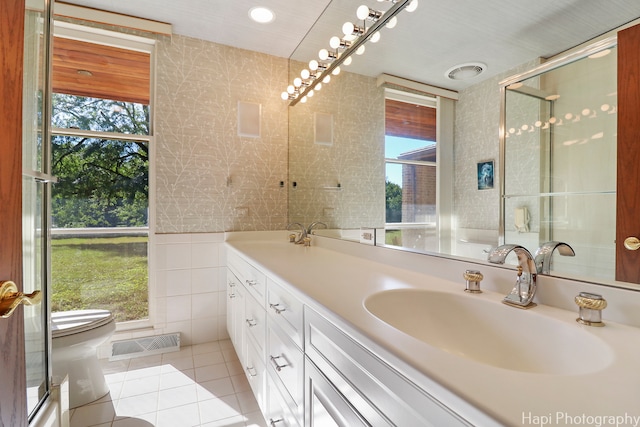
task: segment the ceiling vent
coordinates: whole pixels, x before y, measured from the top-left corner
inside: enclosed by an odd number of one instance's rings
[[[445,74],[446,77],[452,80],[467,80],[475,77],[479,75],[486,70],[487,67],[486,64],[480,63],[466,63],[457,65],[449,69]]]

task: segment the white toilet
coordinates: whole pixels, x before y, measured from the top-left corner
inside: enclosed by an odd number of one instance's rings
[[[78,310],[52,313],[51,317],[53,366],[53,377],[61,379],[67,374],[69,379],[69,404],[70,408],[78,407],[101,398],[109,392],[102,370],[97,358],[97,347],[109,339],[115,330],[115,321],[110,311],[105,310]]]

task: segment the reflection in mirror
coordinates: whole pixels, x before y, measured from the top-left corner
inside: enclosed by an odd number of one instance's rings
[[[330,229],[343,231],[357,240],[359,227],[384,228],[384,90],[376,86],[376,79],[352,73],[341,73],[339,77],[324,85],[319,93],[307,102],[289,108],[289,175],[290,181],[289,204],[289,222],[298,222],[307,225],[314,221],[323,221]],[[316,139],[315,128],[316,112],[321,117],[332,116],[332,144]],[[292,62],[293,73],[298,73],[306,64]],[[327,233],[321,229],[317,233]]]
[[[434,97],[398,93],[398,91],[388,90],[385,105],[385,191],[386,207],[385,244],[432,252],[438,250],[437,216],[436,201],[437,188],[436,101]]]
[[[637,3],[628,3],[629,10],[603,8],[590,25],[576,25],[576,10],[571,17],[543,8],[554,18],[535,22],[553,42],[545,47],[538,43],[546,39],[529,26],[534,20],[520,10],[495,6],[489,15],[503,22],[499,32],[474,44],[478,49],[488,68],[480,77],[465,81],[445,80],[446,68],[459,62],[451,59],[466,49],[451,49],[451,43],[431,41],[446,40],[449,29],[439,25],[422,28],[426,16],[448,16],[446,3],[433,4],[406,15],[395,29],[383,33],[380,42],[367,47],[367,53],[356,58],[306,103],[290,108],[290,163],[289,220],[308,224],[319,219],[328,224],[330,230],[319,230],[318,234],[358,240],[361,228],[377,228],[376,244],[401,244],[411,250],[484,263],[491,248],[513,237],[534,251],[540,243],[552,239],[568,241],[576,250],[576,257],[555,259],[551,274],[562,277],[579,277],[591,282],[612,284],[611,230],[615,227],[614,184],[603,176],[585,177],[586,171],[562,162],[564,153],[572,160],[585,154],[585,164],[603,174],[607,167],[615,175],[615,152],[611,147],[606,156],[591,155],[587,148],[607,139],[604,129],[583,137],[566,135],[566,113],[580,118],[582,125],[588,121],[582,110],[589,108],[604,117],[603,104],[562,112],[563,122],[552,139],[564,138],[574,150],[548,147],[554,141],[527,148],[529,155],[517,151],[507,155],[511,172],[518,171],[507,199],[502,198],[503,164],[500,157],[501,83],[511,76],[520,77],[508,84],[532,77],[531,70],[540,70],[541,64],[558,63],[572,52],[583,51],[587,41],[600,34],[595,40],[613,36],[630,17],[637,16]],[[435,229],[420,236],[434,245],[415,245],[390,233],[387,241],[381,228],[399,221],[387,218],[384,186],[395,165],[385,166],[384,103],[386,87],[405,90],[412,85],[390,84],[386,77],[403,76],[403,81],[431,87],[419,92],[438,95],[438,116],[450,115],[451,128],[438,127],[435,220],[424,217],[418,221],[430,224]],[[346,1],[332,2],[291,57],[290,78],[296,77],[357,6]],[[334,115],[333,145],[324,147],[313,143],[313,111]],[[575,175],[595,186],[576,189],[557,190]],[[511,119],[515,134],[527,124],[527,131],[542,132],[549,129],[535,129],[535,123],[516,123],[517,113]],[[546,107],[561,108],[565,100],[538,102],[540,121]],[[577,82],[586,78],[578,63],[567,69]],[[548,77],[533,78],[527,85],[542,90],[541,84],[551,84]],[[585,95],[610,84],[594,78]],[[581,217],[583,212],[596,212],[595,205],[607,214],[586,220]],[[525,47],[521,42],[524,27],[536,46]],[[466,34],[459,26],[450,25],[456,35]],[[580,197],[552,193],[585,192]],[[615,77],[617,70],[614,62],[607,78]],[[613,108],[608,118],[614,123],[618,118]],[[526,96],[512,90],[508,97],[521,97]],[[529,187],[518,189],[524,183],[537,188],[534,194]],[[447,88],[451,95],[440,95],[441,88]],[[601,59],[607,61],[615,57],[615,52]],[[543,175],[542,170],[551,170],[553,175]],[[614,286],[628,286],[618,280]],[[538,5],[526,4],[527,11]],[[442,109],[442,100],[451,103]],[[615,99],[606,103],[615,108]],[[638,19],[624,26],[639,24]],[[596,16],[584,10],[584,16]],[[496,59],[491,52],[501,52]],[[576,208],[579,198],[583,208]],[[573,223],[561,226],[562,221]]]
[[[504,128],[503,232],[504,242],[523,245],[533,253],[544,241],[562,241],[571,245],[576,253],[575,257],[553,256],[552,274],[580,278],[614,279],[615,265],[617,91],[617,52],[611,41],[598,51],[590,51],[584,57],[542,69],[523,79],[509,79],[505,85]]]

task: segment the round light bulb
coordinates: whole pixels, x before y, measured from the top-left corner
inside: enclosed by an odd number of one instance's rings
[[[381,36],[379,32],[375,32],[370,38],[371,43],[376,43],[380,40]]]
[[[351,64],[352,62],[352,57],[350,56],[348,57],[343,61],[343,65],[347,66]]]
[[[300,102],[302,103],[306,103],[307,101],[307,97],[305,96],[303,97],[302,97]]]
[[[289,99],[289,95],[287,91],[285,91],[281,93],[281,96],[282,100],[287,100]]]
[[[301,72],[301,78],[306,80],[307,79],[310,77],[310,71],[306,69],[303,69]]]
[[[328,84],[330,82],[331,78],[330,74],[329,76],[328,74],[322,81],[323,83]]]
[[[337,75],[339,74],[341,70],[340,71],[340,67],[336,67],[332,72],[333,75]]]
[[[329,58],[329,54],[327,49],[321,49],[319,52],[319,59],[323,60],[323,61],[328,59]]]
[[[356,15],[359,20],[364,20],[368,18],[369,14],[369,7],[365,5],[362,5],[357,8]]]
[[[314,94],[314,90],[310,90],[307,94],[307,97],[312,97]]]
[[[412,0],[406,8],[405,10],[408,12],[412,12],[416,10],[418,6],[418,0]]]
[[[341,41],[339,37],[335,36],[331,38],[329,42],[330,47],[334,49],[338,49],[340,47],[341,43]]]
[[[322,87],[322,83],[317,83],[315,87],[315,91],[320,91]]]
[[[394,16],[385,24],[386,27],[390,29],[394,28],[397,24],[397,18],[398,17]]]
[[[309,63],[309,68],[311,71],[315,71],[317,70],[319,65],[317,60],[311,60]]]
[[[287,88],[287,92],[290,94],[293,94],[295,91],[295,87],[293,85],[289,85]]]
[[[359,46],[355,53],[358,55],[362,55],[365,51],[365,46],[364,44]]]
[[[299,78],[295,78],[293,82],[293,85],[296,87],[300,87],[302,83],[302,80]]]
[[[354,31],[355,27],[353,23],[351,22],[345,22],[342,27],[342,30],[345,35],[352,35]]]

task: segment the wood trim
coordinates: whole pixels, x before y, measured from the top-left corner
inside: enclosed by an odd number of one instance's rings
[[[640,250],[631,251],[624,248],[624,241],[627,237],[634,236],[640,238],[640,167],[640,128],[638,124],[640,120],[640,24],[622,31],[618,35],[618,124],[617,157],[616,266],[616,280],[634,283],[640,283]]]
[[[409,138],[431,141],[436,141],[436,109],[434,108],[389,99],[385,99],[385,135]]]
[[[53,47],[53,64],[52,87],[53,92],[138,103],[148,105],[150,98],[150,57],[148,53],[99,44],[54,36]],[[79,69],[91,72],[91,76],[78,74]]]
[[[13,280],[22,291],[22,94],[25,0],[1,0],[0,5],[0,126],[2,130],[0,145],[0,204],[2,211],[0,218],[0,227],[2,238],[0,245],[0,280]],[[23,311],[20,307],[9,319],[0,319],[0,365],[3,371],[0,389],[0,426],[27,426],[26,387],[26,373],[24,359],[24,318]]]

